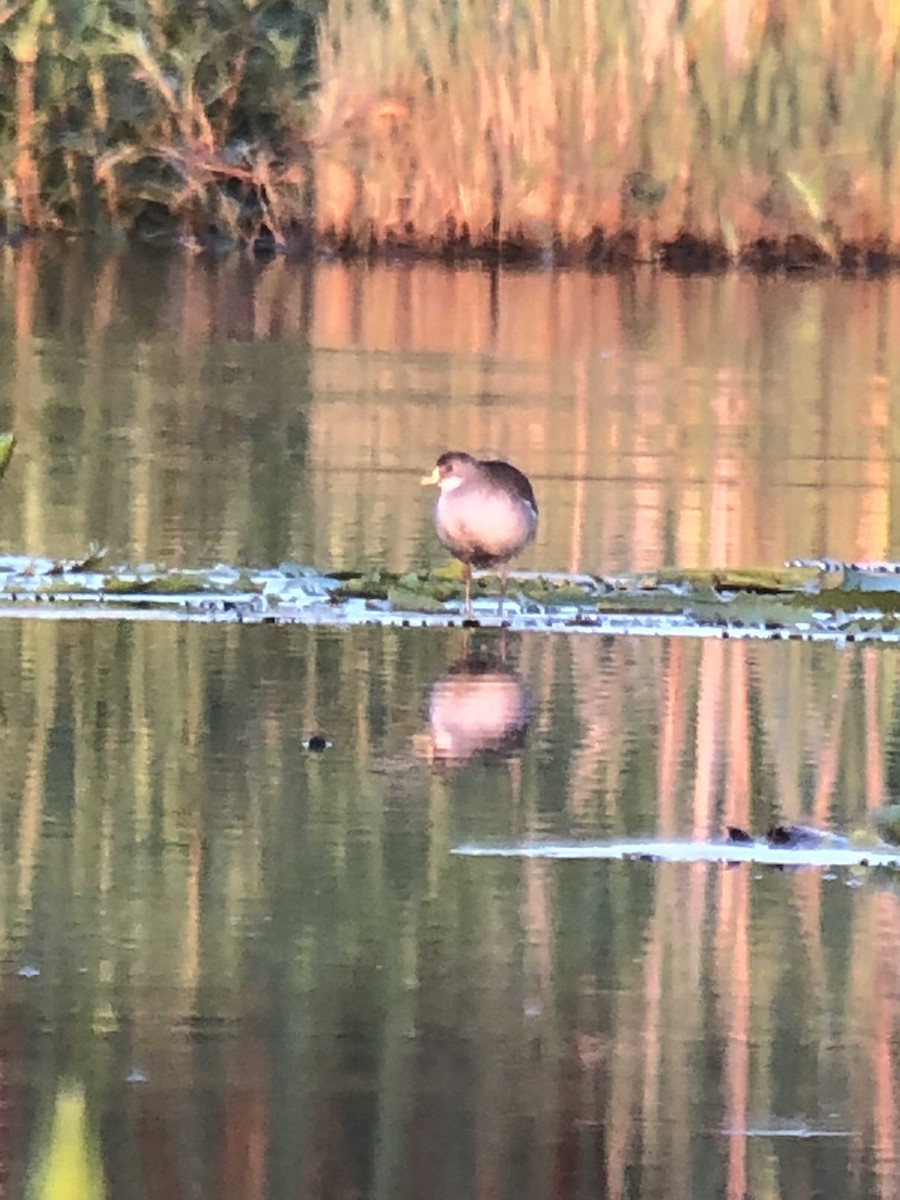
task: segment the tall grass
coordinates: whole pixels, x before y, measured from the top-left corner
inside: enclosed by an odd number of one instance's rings
[[[891,0],[637,0],[632,5],[583,0],[229,0],[200,6],[181,0],[8,0],[0,15],[0,206],[7,231],[45,227],[163,230],[183,237],[296,245],[307,232],[356,249],[400,239],[422,250],[471,245],[542,253],[649,254],[700,249],[723,256],[780,246],[817,257],[853,259],[849,246],[883,253],[900,243],[900,201],[896,173],[899,9]]]
[[[760,0],[745,3],[657,0],[622,5],[593,0],[391,0],[376,11],[369,0],[331,0],[321,33],[316,160],[319,226],[383,238],[411,233],[422,243],[462,235],[472,240],[571,246],[625,231],[643,248],[670,242],[686,231],[734,254],[755,240],[800,235],[831,255],[847,240],[894,243],[899,235],[896,170],[899,12],[895,4]]]

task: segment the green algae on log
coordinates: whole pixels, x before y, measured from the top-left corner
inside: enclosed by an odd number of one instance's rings
[[[335,626],[366,624],[443,627],[471,624],[520,630],[846,641],[900,641],[900,565],[798,562],[774,569],[665,569],[607,578],[581,574],[522,572],[511,575],[509,596],[500,614],[498,580],[487,572],[475,575],[474,617],[464,622],[461,610],[463,588],[459,563],[398,574],[379,569],[330,575],[289,563],[270,569],[239,569],[224,565],[202,570],[105,566],[102,551],[92,549],[83,559],[58,561],[10,556],[0,558],[0,616],[65,616],[301,623]]]

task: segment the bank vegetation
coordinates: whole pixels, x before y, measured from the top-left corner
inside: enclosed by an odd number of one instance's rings
[[[209,248],[241,246],[309,252],[317,248],[348,254],[378,251],[521,258],[543,262],[657,259],[685,267],[728,263],[886,267],[900,255],[900,182],[897,174],[900,6],[887,0],[638,0],[632,5],[589,0],[216,0],[198,6],[185,0],[7,0],[0,15],[0,219],[8,237],[35,230],[127,232]]]

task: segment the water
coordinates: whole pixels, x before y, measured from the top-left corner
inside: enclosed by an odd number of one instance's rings
[[[539,536],[522,565],[593,571],[637,570],[662,565],[776,565],[789,557],[828,554],[842,559],[900,557],[896,362],[891,350],[900,282],[725,279],[451,272],[436,267],[304,270],[291,263],[99,255],[87,248],[29,246],[0,253],[0,331],[7,367],[0,382],[0,421],[20,434],[17,469],[3,484],[0,543],[26,552],[78,557],[92,540],[108,547],[112,560],[194,565],[225,561],[268,565],[286,558],[335,568],[380,562],[395,570],[439,557],[418,477],[448,445],[506,454],[532,475],[543,512]]]
[[[0,624],[0,1171],[4,1194],[131,1197],[592,1197],[893,1196],[898,1190],[899,881],[890,873],[670,864],[463,859],[451,853],[462,842],[717,836],[728,822],[761,831],[775,819],[853,830],[900,789],[900,681],[892,648],[538,635],[498,637],[451,631],[17,621]],[[98,255],[82,249],[29,246],[0,254],[1,427],[14,426],[20,445],[0,492],[0,546],[76,558],[98,542],[114,561],[403,566],[440,559],[417,477],[448,444],[506,452],[536,479],[543,524],[525,565],[613,571],[672,563],[775,564],[788,555],[897,556],[894,283],[616,278],[357,269]]]

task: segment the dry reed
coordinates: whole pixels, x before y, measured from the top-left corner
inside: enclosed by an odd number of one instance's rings
[[[127,4],[111,0],[9,0],[0,10],[0,212],[6,232],[49,227],[140,230],[225,246],[264,239],[277,247],[307,246],[309,233],[351,250],[400,242],[423,252],[470,248],[540,256],[647,257],[709,265],[745,254],[751,262],[886,262],[900,247],[900,199],[896,171],[900,8],[890,0],[642,0],[622,6],[591,0],[234,0],[199,8],[180,0]]]
[[[657,0],[622,6],[591,0],[392,0],[376,12],[369,0],[331,0],[321,33],[315,157],[319,228],[359,240],[406,238],[425,246],[458,240],[553,250],[589,247],[615,252],[615,235],[627,234],[629,252],[736,255],[754,245],[759,256],[776,244],[812,259],[846,256],[848,244],[886,251],[900,240],[895,156],[899,10],[895,4],[757,0],[749,3]]]

